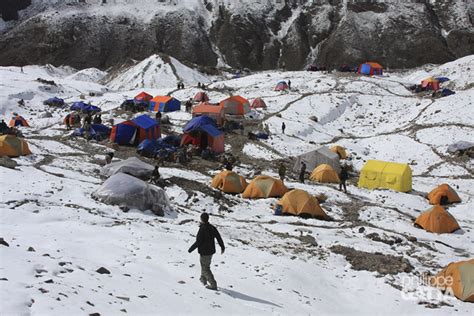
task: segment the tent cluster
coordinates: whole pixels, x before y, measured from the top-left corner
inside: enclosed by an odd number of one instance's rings
[[[275,209],[275,215],[289,215],[300,216],[305,218],[310,217],[326,220],[330,219],[321,207],[317,198],[311,195],[306,191],[298,189],[289,190],[280,179],[264,175],[260,175],[256,177],[248,183],[245,178],[232,171],[224,170],[219,173],[212,178],[211,186],[225,193],[233,194],[237,194],[241,193],[243,198],[250,199],[281,198],[277,203]]]
[[[449,81],[450,79],[446,77],[429,77],[421,80],[420,84],[413,85],[408,88],[415,93],[426,92],[433,92],[431,97],[443,97],[455,94],[455,92],[447,88],[441,88],[442,83]]]

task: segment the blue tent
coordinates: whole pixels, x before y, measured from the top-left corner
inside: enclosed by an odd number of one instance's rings
[[[71,107],[71,111],[78,111],[88,113],[101,112],[101,110],[99,107],[84,103],[85,102],[80,101],[78,102],[74,102]]]
[[[208,134],[213,137],[216,137],[224,133],[218,129],[217,126],[216,121],[212,118],[208,116],[199,116],[190,120],[185,126],[183,130],[186,134],[187,133],[195,131],[202,131]]]
[[[108,127],[102,124],[92,124],[89,129],[89,135],[91,139],[94,139],[98,141],[108,138],[111,132],[111,128]],[[84,128],[79,128],[74,131],[73,135],[83,137],[84,135]]]
[[[179,144],[176,147],[163,141],[165,139],[160,139],[158,140],[145,140],[138,145],[137,150],[138,153],[144,156],[151,157],[155,157],[156,155],[165,156],[176,151]]]
[[[113,127],[111,135],[111,141],[121,145],[131,145],[136,144],[146,139],[156,139],[160,138],[160,128],[159,124],[155,120],[144,114],[130,121],[126,121],[116,125]]]
[[[149,106],[149,111],[156,112],[166,112],[179,111],[181,108],[181,102],[178,100],[172,97],[166,96],[157,96],[151,100]]]
[[[63,99],[56,97],[52,97],[43,102],[45,105],[56,106],[64,106],[65,103]]]
[[[450,80],[449,78],[445,77],[436,77],[435,79],[439,81],[439,83],[442,83]]]

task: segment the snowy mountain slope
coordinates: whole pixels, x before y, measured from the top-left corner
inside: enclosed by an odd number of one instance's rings
[[[473,92],[468,73],[455,64],[448,70],[460,75],[451,79],[455,85],[465,82],[466,89],[446,98],[434,99],[412,95],[402,86],[406,73],[374,78],[364,78],[339,73],[329,74],[302,72],[267,72],[211,84],[208,91],[212,101],[218,101],[231,93],[251,98],[261,95],[269,107],[260,111],[264,118],[254,124],[246,123],[246,131],[263,129],[268,124],[270,139],[262,142],[248,141],[244,135],[228,134],[225,146],[241,159],[235,170],[249,179],[258,167],[266,174],[276,176],[279,156],[291,164],[291,157],[322,145],[337,143],[348,147],[356,172],[368,158],[409,162],[414,171],[413,192],[408,194],[381,190],[370,191],[356,187],[354,177],[350,181],[347,194],[338,191],[335,185],[296,182],[292,175],[285,181],[288,187],[305,189],[312,194],[324,193],[329,199],[320,205],[335,221],[272,216],[271,211],[276,199],[244,200],[238,195],[221,194],[209,187],[211,177],[221,168],[220,164],[195,158],[185,166],[171,163],[160,169],[168,184],[165,188],[174,210],[163,217],[133,210],[125,213],[118,208],[95,201],[90,196],[104,181],[98,173],[105,153],[112,150],[102,144],[69,137],[60,121],[67,111],[47,109],[41,100],[57,94],[72,102],[90,91],[105,91],[104,95],[86,98],[111,113],[125,98],[134,96],[140,90],[128,85],[131,76],[117,76],[115,83],[122,90],[112,90],[94,82],[74,80],[74,71],[38,66],[24,67],[24,74],[16,67],[0,68],[0,92],[6,119],[15,111],[26,116],[32,127],[22,129],[34,155],[14,159],[20,165],[14,170],[0,167],[0,235],[10,246],[0,246],[0,309],[3,314],[122,314],[193,314],[197,315],[238,314],[378,314],[423,314],[444,315],[453,313],[469,315],[473,306],[441,294],[438,290],[419,284],[420,273],[434,273],[447,263],[474,257],[472,209],[474,205],[473,158],[448,156],[445,148],[449,143],[472,138],[474,127],[467,118],[474,116],[471,101]],[[412,219],[430,207],[422,195],[444,181],[456,188],[463,202],[448,208],[463,229],[453,234],[436,235],[414,227]],[[220,291],[205,291],[199,281],[198,255],[186,253],[198,229],[198,216],[204,210],[210,212],[226,243],[226,252],[213,258],[213,268]],[[199,91],[193,86],[175,92],[166,82],[148,92],[155,94],[171,93],[183,101]],[[180,131],[190,114],[182,112],[169,113],[174,131]],[[281,79],[293,81],[290,93],[273,92],[274,85]],[[35,81],[38,76],[57,82],[60,90],[48,91]],[[132,148],[119,148],[115,159],[124,159],[135,153]],[[19,95],[28,95],[25,108],[15,104]],[[39,118],[45,110],[51,111],[53,118]],[[101,267],[108,268],[110,275],[94,272]],[[282,120],[288,125],[284,136],[280,130]],[[146,80],[153,78],[153,73],[147,73]],[[316,123],[308,116],[317,116]]]
[[[182,81],[186,85],[195,85],[199,82],[206,84],[210,81],[209,78],[195,70],[184,65],[172,57],[167,61],[158,55],[153,55],[148,58],[132,66],[125,70],[117,76],[113,76],[106,79],[107,86],[115,90],[150,88],[176,87],[178,82]]]

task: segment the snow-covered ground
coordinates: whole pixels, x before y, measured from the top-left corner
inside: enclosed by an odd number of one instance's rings
[[[299,72],[266,72],[236,79],[215,82],[208,88],[211,101],[219,101],[231,92],[251,99],[261,96],[269,107],[260,111],[264,118],[256,129],[269,128],[270,139],[260,142],[237,142],[237,135],[227,137],[227,148],[239,154],[245,162],[236,167],[236,172],[250,176],[258,165],[265,174],[276,175],[277,164],[271,160],[291,157],[311,150],[322,144],[340,144],[348,149],[357,172],[368,158],[410,163],[414,176],[412,193],[360,189],[355,186],[356,179],[350,179],[349,195],[338,191],[335,185],[301,184],[292,179],[286,181],[287,186],[306,190],[312,194],[324,193],[328,198],[321,206],[335,221],[272,216],[271,211],[277,199],[245,200],[237,195],[220,195],[208,185],[219,164],[204,164],[203,168],[174,166],[162,167],[161,174],[171,183],[165,188],[174,210],[163,217],[133,210],[124,213],[117,207],[105,205],[90,197],[103,181],[99,174],[103,156],[111,148],[92,142],[71,138],[60,123],[67,110],[46,108],[41,101],[56,95],[69,102],[79,100],[80,96],[114,115],[114,110],[126,98],[132,97],[143,89],[154,95],[170,93],[184,101],[199,91],[194,85],[201,74],[173,61],[175,69],[155,55],[147,60],[113,77],[106,86],[99,82],[106,74],[99,71],[37,66],[0,68],[0,105],[2,117],[8,120],[13,112],[18,112],[30,122],[31,128],[21,128],[34,155],[14,159],[20,164],[15,170],[0,167],[0,235],[10,246],[0,246],[0,310],[3,315],[56,314],[207,314],[383,314],[472,314],[472,305],[443,295],[438,290],[416,284],[422,272],[434,273],[447,263],[474,257],[474,224],[472,213],[474,206],[474,163],[447,155],[447,146],[453,142],[472,139],[474,135],[473,76],[474,56],[434,68],[432,74],[452,76],[450,85],[462,87],[455,95],[440,99],[412,95],[404,86],[419,71],[373,78],[352,75]],[[430,207],[421,194],[445,182],[456,188],[463,202],[449,208],[460,224],[461,230],[453,234],[434,235],[413,226],[413,218]],[[204,210],[212,213],[211,220],[220,230],[227,247],[224,255],[216,254],[212,264],[220,290],[216,292],[205,290],[200,283],[198,255],[186,252],[197,232],[199,214]],[[341,246],[366,256],[367,264],[361,268],[349,262],[351,255],[341,252]],[[375,256],[376,251],[401,261],[387,272]],[[183,112],[170,113],[173,130],[179,131],[190,115]],[[292,90],[286,94],[272,89],[278,80],[292,81]],[[175,91],[176,77],[186,82],[186,89]],[[37,78],[55,80],[56,86],[42,84]],[[100,267],[108,269],[111,274],[97,274]],[[51,112],[52,118],[40,118],[45,111]],[[89,97],[89,92],[103,92],[100,96]],[[19,98],[25,99],[25,107],[16,104]],[[285,136],[281,132],[281,122],[286,122]],[[157,68],[168,70],[157,77]],[[119,151],[117,157],[128,152]],[[153,72],[147,65],[154,64]],[[401,266],[408,263],[412,269]]]

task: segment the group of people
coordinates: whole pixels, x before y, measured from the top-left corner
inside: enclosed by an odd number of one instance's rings
[[[343,188],[346,194],[347,192],[346,182],[349,178],[349,174],[346,165],[341,165],[341,170],[338,175],[339,177],[339,191],[342,191]],[[299,175],[299,179],[300,183],[304,183],[305,179],[306,171],[307,167],[306,163],[302,160]],[[282,176],[280,173],[280,169],[279,168],[279,173],[282,180],[283,182]],[[283,173],[283,179],[284,177],[284,171]]]

